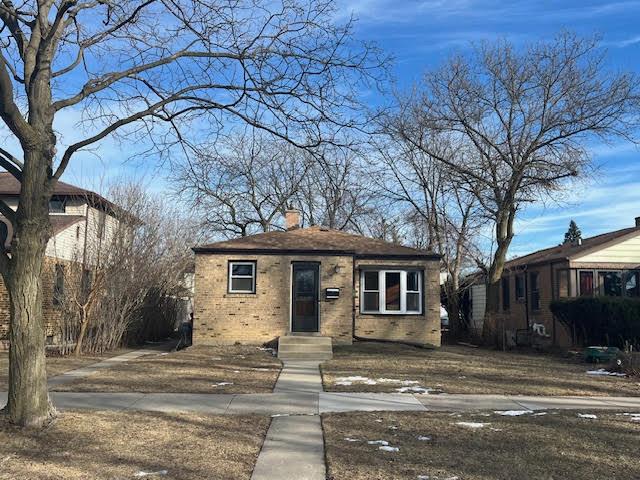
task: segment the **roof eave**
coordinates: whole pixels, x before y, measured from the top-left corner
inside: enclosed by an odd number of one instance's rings
[[[441,260],[442,255],[433,253],[407,253],[403,254],[369,253],[358,253],[352,250],[337,250],[303,249],[253,249],[231,248],[199,247],[193,247],[192,251],[197,254],[232,254],[255,255],[308,255],[341,256],[351,256],[358,259],[373,259],[377,258],[394,259],[420,259]]]

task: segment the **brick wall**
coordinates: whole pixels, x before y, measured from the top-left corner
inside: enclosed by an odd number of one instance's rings
[[[530,266],[524,271],[515,271],[505,272],[503,278],[508,278],[509,286],[510,304],[508,310],[503,310],[503,290],[501,285],[500,292],[500,311],[499,320],[504,322],[505,330],[518,330],[527,328],[527,309],[529,315],[528,324],[532,325],[536,323],[544,325],[547,333],[551,336],[548,341],[550,345],[553,341],[555,328],[555,345],[567,347],[571,345],[571,336],[559,322],[554,322],[553,316],[549,308],[550,303],[553,299],[558,279],[557,271],[567,267],[566,263],[559,263]],[[530,276],[532,272],[538,273],[539,301],[540,309],[534,310],[531,302],[531,285]],[[515,282],[516,275],[526,275],[526,299],[516,300]]]
[[[437,346],[441,345],[440,304],[440,286],[439,279],[440,265],[438,260],[380,260],[358,259],[356,263],[356,286],[354,294],[355,300],[356,336],[364,338],[399,341]],[[373,265],[391,267],[417,267],[424,270],[423,286],[424,290],[423,301],[423,315],[375,315],[360,313],[360,268]]]
[[[352,340],[352,257],[346,256],[239,255],[197,254],[196,261],[194,307],[194,343],[207,344],[231,344],[237,342],[251,344],[261,344],[286,334],[290,331],[291,289],[291,269],[293,261],[320,262],[320,312],[319,316],[320,334],[332,337],[335,343],[349,344]],[[230,260],[256,261],[256,294],[242,294],[228,293],[228,264]],[[329,287],[341,288],[340,298],[333,300],[324,299],[324,289]]]
[[[65,265],[69,262],[61,261],[57,261],[51,258],[45,258],[42,276],[43,298],[43,314],[46,327],[45,328],[48,339],[48,343],[55,343],[58,332],[57,326],[61,313],[60,308],[53,303],[53,296],[55,276],[55,268],[56,262]],[[8,292],[1,277],[0,278],[0,350],[4,350],[8,349],[8,335],[10,310]]]

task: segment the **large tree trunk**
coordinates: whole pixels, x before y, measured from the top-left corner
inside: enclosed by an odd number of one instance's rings
[[[6,411],[11,422],[25,427],[39,427],[47,423],[55,414],[55,410],[49,400],[45,362],[45,329],[42,306],[42,283],[41,279],[44,256],[50,230],[48,211],[49,190],[46,169],[42,167],[42,163],[47,161],[46,155],[41,152],[35,153],[25,154],[25,168],[19,207],[17,213],[15,236],[12,245],[10,266],[5,275],[10,301],[10,317],[9,390]]]

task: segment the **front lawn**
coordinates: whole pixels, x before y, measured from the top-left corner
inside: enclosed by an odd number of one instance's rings
[[[73,370],[95,363],[102,361],[110,357],[122,354],[127,350],[118,350],[101,356],[97,355],[89,355],[77,357],[73,356],[67,356],[63,357],[57,356],[51,356],[46,358],[46,364],[47,374],[49,378],[59,375],[68,371]],[[0,352],[0,391],[5,391],[8,387],[8,371],[9,365],[8,352]]]
[[[0,416],[0,480],[26,479],[33,480],[106,480],[144,478],[159,478],[169,480],[232,479],[249,479],[268,427],[270,418],[254,416],[208,416],[192,414],[168,414],[133,412],[66,412],[49,427],[41,431],[22,430],[6,424]]]
[[[431,413],[384,413],[332,414],[323,416],[328,476],[329,480],[369,480],[374,479],[397,480],[502,480],[510,479],[545,480],[555,479],[572,480],[597,479],[635,480],[640,477],[640,418],[620,413],[584,412],[559,412],[548,411],[537,415],[529,414],[513,417],[493,413],[457,414]]]
[[[351,346],[335,346],[333,359],[321,365],[325,390],[347,392],[365,391],[380,392],[537,395],[589,395],[640,396],[640,379],[586,375],[587,371],[598,367],[575,360],[547,354],[528,354],[496,351],[459,346],[446,346],[436,350],[430,350],[392,343],[358,342]]]
[[[146,356],[118,365],[77,381],[54,387],[55,391],[91,392],[192,393],[268,393],[272,391],[281,369],[281,362],[269,353],[254,346],[196,346],[176,352]]]

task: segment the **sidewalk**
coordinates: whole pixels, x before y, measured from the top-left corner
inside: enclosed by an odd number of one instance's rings
[[[51,398],[58,409],[131,410],[166,412],[193,412],[230,415],[239,414],[288,415],[315,415],[332,412],[383,411],[435,411],[452,412],[482,410],[503,410],[592,409],[640,410],[640,397],[556,397],[452,394],[428,395],[377,393],[285,392],[266,394],[198,394],[176,393],[102,393],[50,392]],[[6,392],[0,392],[0,404],[6,401]]]

